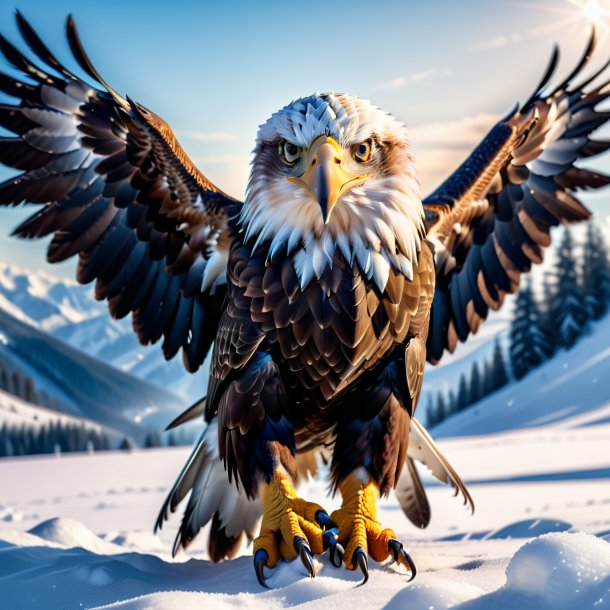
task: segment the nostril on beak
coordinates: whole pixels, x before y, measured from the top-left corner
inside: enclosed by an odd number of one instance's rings
[[[317,161],[317,159],[318,158],[314,157],[311,163],[311,167],[312,166],[316,165]]]

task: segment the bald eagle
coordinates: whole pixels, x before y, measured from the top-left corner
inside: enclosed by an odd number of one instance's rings
[[[576,162],[608,150],[610,143],[589,137],[609,116],[595,107],[610,94],[607,82],[597,83],[601,71],[582,76],[596,42],[593,33],[580,63],[557,86],[549,87],[559,57],[556,48],[544,77],[530,98],[494,126],[463,164],[434,192],[422,200],[414,161],[403,124],[370,103],[349,94],[316,94],[294,101],[271,116],[258,130],[250,179],[243,203],[225,194],[194,166],[163,119],[142,105],[115,92],[98,73],[84,51],[71,18],[67,20],[67,36],[75,59],[85,74],[79,77],[59,62],[19,12],[17,26],[34,60],[0,36],[0,52],[25,78],[0,74],[0,90],[18,102],[0,105],[0,124],[15,136],[0,138],[0,162],[21,172],[0,185],[1,205],[40,204],[40,209],[14,231],[24,239],[52,235],[47,260],[57,262],[78,254],[78,282],[95,282],[95,297],[106,300],[115,319],[132,313],[134,330],[143,344],[160,342],[167,360],[181,351],[186,370],[196,371],[212,349],[207,397],[189,408],[173,425],[202,416],[203,432],[162,507],[157,527],[189,496],[173,550],[186,547],[209,520],[209,555],[215,562],[234,555],[245,532],[253,540],[255,571],[265,586],[264,569],[298,556],[314,577],[313,555],[328,551],[332,564],[368,573],[368,558],[395,560],[415,576],[415,564],[392,530],[383,528],[376,518],[377,497],[394,491],[408,518],[419,527],[427,526],[431,512],[414,463],[419,460],[473,506],[468,490],[415,416],[426,360],[434,363],[468,336],[519,287],[520,276],[541,260],[553,226],[590,217],[573,192],[608,185],[610,178],[583,168]],[[341,494],[342,506],[332,514],[300,497],[295,489],[299,473],[312,468],[320,457],[328,462],[332,489]]]

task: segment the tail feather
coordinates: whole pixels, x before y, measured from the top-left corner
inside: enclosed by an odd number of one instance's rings
[[[418,461],[428,468],[433,475],[439,480],[444,483],[449,484],[454,488],[454,495],[462,494],[464,501],[463,503],[474,513],[474,503],[465,485],[457,473],[440,451],[433,440],[423,426],[417,419],[413,418],[411,422],[408,452],[408,456],[413,459]]]
[[[205,441],[208,429],[207,427],[195,445],[187,461],[179,474],[166,499],[163,504],[154,527],[154,531],[162,529],[163,523],[168,520],[170,513],[174,513],[177,507],[193,487],[195,479],[204,464],[209,457]]]
[[[163,523],[191,490],[191,493],[172,550],[173,556],[181,549],[186,549],[204,525],[212,520],[208,547],[210,556],[213,561],[219,561],[227,557],[232,557],[238,549],[244,533],[251,540],[262,510],[259,500],[249,500],[234,484],[230,483],[217,449],[217,429],[215,419],[206,428],[168,496],[160,512],[155,529],[160,529]]]
[[[213,516],[208,543],[208,553],[212,561],[216,563],[226,558],[230,559],[234,557],[241,544],[243,533],[241,533],[236,537],[228,535],[219,518],[218,513]]]
[[[410,457],[407,457],[406,462],[394,491],[396,497],[407,518],[417,527],[424,528],[428,526],[431,514],[430,506],[422,483],[413,461]]]
[[[204,397],[196,401],[167,425],[165,430],[168,431],[173,429],[203,415],[205,408],[207,396]]]

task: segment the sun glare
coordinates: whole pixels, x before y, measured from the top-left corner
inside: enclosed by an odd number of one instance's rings
[[[607,4],[604,0],[566,0],[571,4],[577,8],[581,16],[589,23],[598,27],[604,25],[609,15],[608,7],[602,5]]]
[[[582,7],[582,11],[584,16],[595,25],[598,25],[602,23],[604,15],[601,7],[598,0],[587,0],[585,4]]]
[[[610,0],[566,0],[563,5],[555,3],[551,5],[545,4],[545,10],[559,14],[565,15],[569,22],[571,18],[581,22],[585,21],[588,27],[594,26],[603,39],[605,38],[610,26]],[[537,3],[536,8],[543,8],[543,5]],[[557,24],[565,25],[565,21],[561,20]]]
[[[548,23],[534,27],[522,34],[521,37],[530,37],[555,31],[578,28],[579,30],[584,24],[587,30],[594,26],[598,34],[600,42],[605,39],[610,32],[610,0],[549,0],[535,1],[513,0],[514,4],[524,7],[541,10],[557,17]]]

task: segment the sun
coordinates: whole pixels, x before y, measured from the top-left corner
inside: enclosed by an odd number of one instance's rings
[[[605,26],[610,14],[608,6],[604,6],[605,2],[602,0],[567,0],[567,2],[576,8],[581,17],[585,19],[588,23],[597,27]]]
[[[593,26],[598,34],[599,41],[605,40],[610,32],[610,0],[549,0],[535,1],[513,0],[513,4],[531,9],[544,11],[555,16],[553,20],[543,25],[532,28],[521,34],[521,38],[536,36],[554,31],[580,29],[583,25],[588,32]]]
[[[593,24],[598,25],[602,23],[604,18],[604,11],[600,5],[599,0],[587,0],[581,9],[584,16]]]

